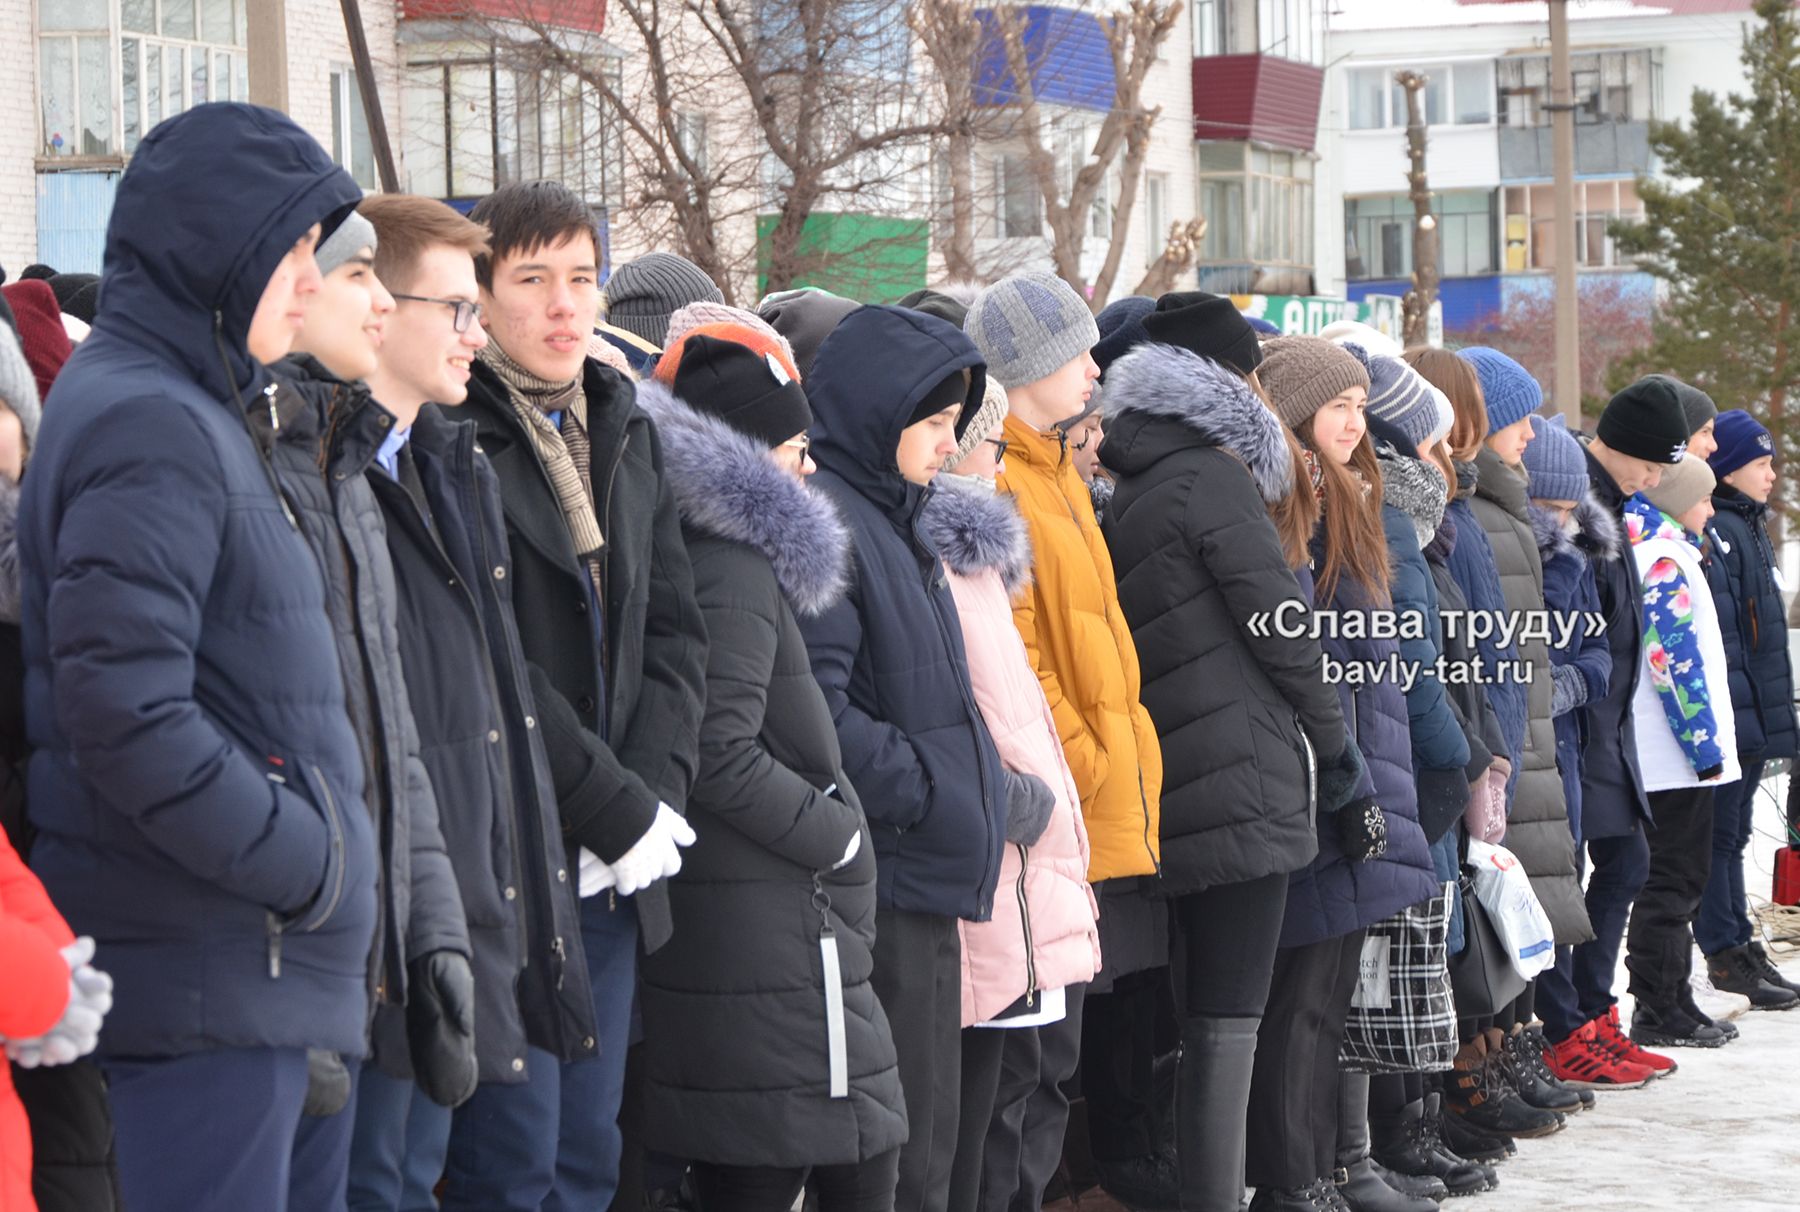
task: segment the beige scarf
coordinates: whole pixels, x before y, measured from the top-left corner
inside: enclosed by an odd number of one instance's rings
[[[580,376],[568,383],[556,383],[540,379],[511,359],[497,343],[491,342],[478,355],[506,384],[513,408],[525,426],[536,451],[545,468],[565,518],[565,522],[578,555],[591,564],[597,564],[597,555],[604,544],[589,486],[591,451],[587,429],[587,404]],[[564,424],[560,430],[549,414],[562,412]]]

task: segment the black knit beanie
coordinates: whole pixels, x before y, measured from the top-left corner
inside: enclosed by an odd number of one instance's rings
[[[1142,328],[1153,342],[1185,348],[1203,357],[1224,363],[1247,375],[1261,364],[1262,354],[1257,334],[1229,298],[1199,291],[1169,292],[1158,299],[1155,310],[1141,319]]]
[[[1597,427],[1597,437],[1610,448],[1626,456],[1665,465],[1681,462],[1692,432],[1676,381],[1666,376],[1653,375],[1639,379],[1613,396],[1600,417]]]

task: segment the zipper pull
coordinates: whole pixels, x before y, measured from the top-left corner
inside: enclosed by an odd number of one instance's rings
[[[553,941],[552,950],[558,960],[558,968],[556,982],[556,987],[560,993],[563,987],[566,968],[566,952],[562,938],[558,935]]]
[[[264,389],[272,432],[278,435],[279,431],[279,416],[275,398],[278,390],[276,383],[271,383]]]

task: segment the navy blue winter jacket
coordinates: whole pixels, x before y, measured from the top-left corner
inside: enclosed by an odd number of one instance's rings
[[[104,284],[95,328],[59,376],[25,481],[20,530],[31,813],[40,832],[32,861],[71,927],[98,940],[97,960],[118,985],[100,1049],[113,1056],[170,1055],[230,1047],[323,1047],[356,1057],[365,1052],[366,968],[373,935],[377,854],[319,568],[246,425],[245,404],[272,381],[246,347],[252,312],[278,264],[312,224],[334,222],[362,193],[313,140],[279,112],[235,104],[207,104],[162,124],[141,143],[119,188],[107,236]]]
[[[1781,591],[1773,576],[1775,553],[1765,527],[1768,507],[1721,483],[1714,494],[1713,543],[1709,545],[1709,578],[1717,583],[1715,598],[1728,661],[1738,749],[1747,762],[1797,756],[1794,684]]]
[[[1528,716],[1526,689],[1510,672],[1520,659],[1516,644],[1500,644],[1498,624],[1508,613],[1492,545],[1468,502],[1474,490],[1471,465],[1458,465],[1459,491],[1446,512],[1456,526],[1456,542],[1448,557],[1448,568],[1467,601],[1469,616],[1460,621],[1465,633],[1474,616],[1487,615],[1485,622],[1496,624],[1487,637],[1474,640],[1474,651],[1479,660],[1487,697],[1498,719],[1507,750],[1505,754],[1516,774],[1522,767]],[[1509,672],[1503,679],[1497,670],[1504,661]]]
[[[1552,514],[1533,504],[1531,518],[1543,566],[1546,609],[1554,615],[1580,617],[1601,611],[1593,564],[1621,558],[1621,536],[1617,523],[1590,492],[1574,511],[1574,535],[1565,535]],[[1575,691],[1558,691],[1558,701],[1572,695],[1576,701],[1554,718],[1558,769],[1565,795],[1571,833],[1578,846],[1582,838],[1582,784],[1583,754],[1590,737],[1586,703],[1606,698],[1613,661],[1606,637],[1578,631],[1567,647],[1550,646],[1552,669],[1573,668],[1581,675]]]
[[[898,308],[870,306],[849,314],[823,343],[806,386],[814,418],[809,434],[820,471],[813,482],[835,502],[851,534],[854,579],[847,595],[824,613],[799,619],[813,668],[836,724],[845,772],[862,800],[878,861],[878,907],[985,921],[990,914],[1004,840],[1005,805],[1002,767],[972,694],[959,620],[939,554],[918,523],[929,491],[904,481],[895,463],[899,439],[919,401],[953,372],[972,370],[969,400],[981,400],[986,370],[976,346],[957,328],[931,315]]]

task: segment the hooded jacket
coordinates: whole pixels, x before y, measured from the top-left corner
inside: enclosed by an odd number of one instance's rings
[[[696,598],[710,634],[698,767],[688,809],[698,838],[668,888],[675,930],[668,944],[643,962],[641,989],[645,1035],[645,1141],[651,1148],[714,1164],[794,1167],[853,1164],[897,1147],[908,1137],[891,1028],[872,987],[877,860],[867,843],[847,866],[837,868],[851,839],[866,829],[861,806],[841,762],[836,731],[812,671],[796,617],[815,616],[842,599],[848,572],[848,534],[829,501],[779,468],[762,445],[651,383],[641,384],[639,399],[662,435],[666,476],[679,506],[694,573]],[[831,1022],[820,939],[826,929],[835,937],[841,975],[846,1097],[831,1098]]]
[[[1119,575],[1120,601],[1146,665],[1143,698],[1167,755],[1162,802],[1163,885],[1174,896],[1302,868],[1316,855],[1317,763],[1342,752],[1348,738],[1339,698],[1324,677],[1320,643],[1304,634],[1252,635],[1253,619],[1290,610],[1302,624],[1308,617],[1305,597],[1285,557],[1267,506],[1292,488],[1293,463],[1277,418],[1234,373],[1185,349],[1146,343],[1112,365],[1106,391],[1107,437],[1100,456],[1118,482],[1106,527]]]
[[[1794,704],[1794,683],[1781,590],[1775,579],[1776,555],[1765,526],[1769,507],[1722,483],[1714,493],[1713,536],[1708,565],[1729,666],[1737,745],[1745,763],[1796,756],[1800,751]]]
[[[1470,636],[1473,659],[1479,662],[1478,680],[1500,725],[1503,747],[1496,753],[1508,760],[1516,771],[1520,768],[1528,717],[1525,687],[1516,679],[1520,656],[1515,643],[1501,643],[1498,622],[1508,611],[1493,548],[1472,507],[1478,484],[1477,465],[1457,463],[1457,494],[1446,509],[1457,533],[1446,563],[1465,600],[1467,615],[1456,621],[1458,630]],[[1447,631],[1453,620],[1445,617]]]
[[[105,301],[91,334],[61,373],[23,486],[20,543],[35,867],[73,929],[95,937],[117,988],[100,1051],[111,1056],[161,1056],[232,1047],[322,1047],[358,1058],[366,1052],[366,972],[375,921],[378,850],[363,798],[363,761],[349,718],[321,572],[248,427],[245,404],[273,383],[246,345],[252,314],[275,268],[308,228],[355,205],[362,193],[306,133],[275,111],[228,103],[202,105],[162,124],[140,144],[114,206],[107,237]]]
[[[1553,617],[1584,618],[1601,612],[1593,564],[1620,559],[1621,535],[1617,521],[1602,507],[1590,489],[1576,507],[1568,531],[1559,524],[1555,516],[1534,503],[1528,508],[1544,571],[1545,603]],[[1575,671],[1574,689],[1566,692],[1567,708],[1554,718],[1559,776],[1563,787],[1571,834],[1578,848],[1582,840],[1582,769],[1590,732],[1585,704],[1605,698],[1611,674],[1611,656],[1605,635],[1589,635],[1584,627],[1568,646],[1549,649],[1553,669]]]
[[[367,476],[381,510],[399,594],[399,647],[425,765],[434,788],[443,837],[467,922],[475,983],[476,1059],[481,1082],[520,1083],[528,1043],[567,1061],[594,1054],[595,1019],[573,881],[561,838],[554,787],[512,606],[513,576],[495,576],[510,560],[498,479],[476,441],[475,425],[428,404],[416,417],[399,466],[415,473],[425,507],[396,479],[378,470]]]
[[[396,583],[384,522],[366,473],[395,418],[373,402],[365,386],[344,383],[311,356],[295,355],[274,366],[278,392],[251,405],[251,431],[269,446],[271,464],[321,570],[351,718],[361,743],[365,774],[365,799],[381,848],[378,913],[370,970],[374,1006],[373,1059],[394,1077],[413,1076],[404,1025],[408,964],[438,949],[470,954],[462,903],[440,829],[433,785],[420,758],[418,735],[401,662]]]
[[[1032,585],[1014,604],[1015,620],[1050,703],[1081,800],[1093,854],[1089,878],[1094,881],[1155,874],[1159,863],[1159,817],[1164,763],[1154,724],[1142,702],[1139,656],[1121,609],[1112,558],[1094,515],[1092,497],[1069,455],[1066,432],[1040,433],[1013,414],[1004,421],[1009,446],[1005,473],[997,479],[1000,491],[1014,495],[1029,532],[1034,561]]]
[[[1031,1007],[1040,992],[1090,981],[1099,969],[1098,903],[1087,880],[1091,857],[1077,793],[1044,692],[1013,621],[1012,601],[1030,582],[1031,551],[1023,521],[1010,497],[942,484],[929,496],[921,522],[943,556],[963,632],[974,693],[1004,767],[1041,779],[1055,797],[1051,817],[1041,836],[1030,846],[1010,842],[1005,849],[992,919],[984,923],[962,923],[962,1024],[966,1026],[990,1020],[1022,998]]]
[[[1619,559],[1593,563],[1601,614],[1605,617],[1611,667],[1605,694],[1588,702],[1586,709],[1590,739],[1583,753],[1582,834],[1587,839],[1627,835],[1651,821],[1651,812],[1640,771],[1633,705],[1643,658],[1642,633],[1642,589],[1636,561],[1627,554]],[[1626,499],[1611,476],[1584,445],[1591,489],[1596,502],[1623,527]]]
[[[1526,710],[1526,731],[1512,779],[1505,846],[1520,860],[1551,923],[1557,943],[1573,944],[1593,937],[1577,872],[1574,842],[1557,765],[1550,646],[1542,636],[1526,628],[1517,642],[1519,657],[1530,670],[1530,682],[1523,687]],[[1506,611],[1527,620],[1546,610],[1543,573],[1536,536],[1531,525],[1524,471],[1506,466],[1492,449],[1483,446],[1475,460],[1478,478],[1472,509],[1493,551]]]
[[[853,574],[847,594],[825,611],[800,619],[812,666],[837,729],[844,767],[869,819],[878,869],[878,903],[881,908],[986,921],[991,913],[1004,845],[1004,771],[973,694],[959,619],[939,553],[919,522],[930,489],[906,482],[895,464],[899,440],[917,403],[951,373],[972,371],[971,399],[979,399],[986,379],[981,355],[970,340],[946,321],[905,309],[871,306],[852,312],[825,338],[806,388],[815,421],[809,431],[819,471],[812,482],[836,504],[850,535]]]
[[[1470,669],[1475,657],[1473,642],[1462,625],[1453,629],[1442,622],[1449,617],[1464,618],[1468,612],[1467,601],[1449,566],[1457,540],[1457,523],[1447,509],[1435,535],[1422,551],[1432,577],[1439,604],[1441,650],[1446,670]],[[1454,675],[1446,681],[1447,698],[1460,723],[1470,751],[1470,760],[1463,770],[1470,784],[1485,775],[1495,755],[1505,756],[1504,736],[1499,721],[1482,683]]]
[[[645,835],[661,803],[682,810],[693,778],[704,694],[706,642],[674,500],[664,479],[660,441],[648,416],[635,406],[634,385],[625,376],[590,359],[583,371],[591,452],[589,488],[602,534],[603,646],[597,645],[590,576],[574,548],[555,492],[499,377],[485,363],[476,363],[463,413],[477,424],[477,440],[499,479],[510,551],[513,603],[570,854],[583,845],[605,862],[615,862]],[[660,880],[633,896],[646,952],[666,943],[670,929],[666,890]]]

